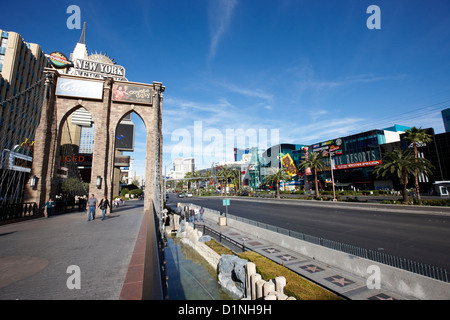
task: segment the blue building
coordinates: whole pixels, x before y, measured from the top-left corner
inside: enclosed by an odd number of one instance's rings
[[[445,130],[445,132],[450,132],[450,108],[448,108],[441,111],[441,112],[444,124]]]

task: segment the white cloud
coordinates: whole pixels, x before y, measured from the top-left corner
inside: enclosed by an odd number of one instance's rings
[[[258,89],[252,89],[244,88],[244,87],[229,83],[221,82],[219,85],[232,92],[241,94],[248,97],[256,98],[260,98],[265,100],[272,101],[273,99],[273,94],[272,94],[265,90],[257,88]]]
[[[226,31],[230,23],[232,14],[237,4],[237,0],[215,0],[213,1],[209,1],[209,11],[210,33],[210,37],[209,60],[213,59],[216,54],[218,45],[223,35]]]

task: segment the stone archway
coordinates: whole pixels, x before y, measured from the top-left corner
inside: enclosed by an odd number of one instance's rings
[[[37,177],[37,185],[32,189],[28,181],[25,192],[26,201],[36,202],[40,209],[49,197],[54,198],[56,193],[55,180],[55,173],[59,165],[59,152],[61,137],[61,128],[68,115],[81,106],[91,113],[95,128],[94,150],[92,160],[91,180],[89,190],[98,199],[105,195],[111,199],[113,191],[112,185],[114,161],[115,131],[118,123],[125,115],[131,112],[136,112],[144,122],[147,133],[146,160],[145,180],[147,181],[144,202],[144,212],[150,213],[154,205],[158,205],[157,212],[161,212],[161,192],[162,178],[160,169],[162,158],[162,135],[161,128],[162,96],[165,88],[158,82],[147,84],[128,82],[116,82],[110,78],[100,80],[71,75],[61,74],[52,69],[47,69],[46,73],[51,75],[45,83],[44,98],[40,122],[35,134],[34,156],[31,173]],[[126,88],[127,96],[112,95],[117,92],[119,86]],[[102,184],[97,188],[97,177],[101,177]]]

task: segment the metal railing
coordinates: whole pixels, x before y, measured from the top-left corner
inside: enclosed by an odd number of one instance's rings
[[[39,211],[37,206],[35,202],[28,203],[0,203],[0,221],[7,221],[16,219],[20,219],[38,216]]]
[[[227,214],[227,218],[255,226],[291,237],[304,241],[346,253],[355,256],[373,261],[411,272],[417,274],[445,282],[449,282],[449,272],[444,268],[437,267],[427,264],[408,259],[395,256],[381,252],[355,246],[302,233],[264,223],[230,214]],[[216,214],[223,215],[223,213],[217,210],[207,209],[210,212]]]
[[[355,246],[306,234],[286,229],[240,217],[229,214],[226,216],[231,219],[256,226],[265,229],[305,241],[311,243],[356,256],[394,267],[445,282],[449,282],[449,273],[446,269],[404,258],[402,258],[381,252]]]

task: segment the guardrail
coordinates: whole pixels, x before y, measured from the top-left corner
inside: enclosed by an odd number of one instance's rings
[[[28,203],[0,203],[0,221],[10,221],[10,220],[26,218],[37,216],[38,212],[38,208],[35,202]]]
[[[441,281],[449,283],[449,272],[444,268],[437,267],[412,260],[395,256],[380,252],[331,240],[321,238],[264,223],[230,214],[227,214],[227,218],[285,235],[291,237],[331,249],[376,262],[387,265]],[[225,213],[215,210],[205,208],[205,212],[209,211],[214,214],[221,215]],[[191,206],[197,206],[191,204]]]

